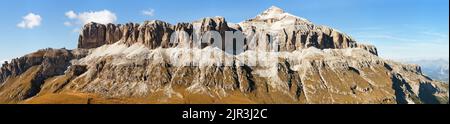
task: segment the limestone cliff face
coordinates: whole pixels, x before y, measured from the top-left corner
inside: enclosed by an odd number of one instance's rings
[[[207,31],[218,31],[224,39],[226,31],[242,31],[249,41],[244,42],[243,50],[254,50],[266,46],[272,46],[276,43],[278,51],[291,51],[313,47],[322,49],[362,48],[376,55],[378,54],[377,49],[373,46],[369,45],[359,44],[349,36],[340,32],[335,29],[329,28],[325,26],[315,25],[305,19],[289,14],[278,8],[272,7],[255,18],[236,24],[228,24],[226,20],[222,17],[205,18],[191,23],[180,23],[173,25],[160,21],[147,21],[142,24],[129,23],[124,25],[118,24],[119,25],[110,24],[106,25],[95,23],[90,23],[84,26],[80,35],[78,48],[95,48],[107,44],[111,44],[119,41],[123,41],[127,44],[141,43],[152,49],[160,47],[164,48],[175,47],[184,43],[170,44],[170,37],[174,31],[184,31],[191,35],[187,38],[188,44],[192,44],[194,35],[200,36]],[[261,35],[268,35],[273,37],[261,39]],[[266,51],[272,51],[276,48],[270,48]],[[223,39],[222,42],[230,42]]]
[[[107,44],[112,44],[120,40],[124,41],[128,44],[141,43],[152,49],[159,47],[166,48],[170,47],[174,47],[177,45],[169,44],[170,37],[174,31],[184,31],[193,36],[194,26],[198,26],[198,32],[214,31],[218,31],[224,34],[224,31],[231,31],[226,22],[224,18],[220,17],[214,18],[205,18],[197,22],[191,23],[180,23],[176,25],[172,25],[162,21],[147,21],[142,24],[129,23],[124,25],[117,24],[119,25],[110,24],[106,25],[95,23],[90,23],[84,26],[83,30],[79,37],[79,44],[78,48],[95,48]]]
[[[78,49],[73,50],[57,49],[44,49],[4,64],[0,70],[0,103],[289,103],[312,104],[318,103],[331,104],[359,103],[414,104],[431,104],[448,103],[448,84],[435,81],[422,74],[421,68],[416,65],[411,65],[385,60],[377,56],[378,52],[375,46],[359,44],[349,36],[337,30],[324,26],[318,26],[305,19],[289,14],[276,7],[271,8],[252,19],[236,24],[228,24],[223,17],[206,18],[190,23],[180,23],[172,25],[162,21],[147,21],[142,24],[110,24],[106,25],[91,23],[85,25],[80,35]],[[246,39],[241,53],[231,54],[214,46],[210,42],[201,44],[201,47],[193,47],[194,37],[203,35],[208,31],[217,31],[223,36],[226,31],[242,31]],[[179,41],[170,43],[170,35],[177,31],[185,31],[188,36],[178,36]],[[257,37],[259,35],[272,37],[266,38]],[[223,44],[230,42],[223,40]]]

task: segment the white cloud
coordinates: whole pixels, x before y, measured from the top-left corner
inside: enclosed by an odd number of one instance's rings
[[[65,24],[63,25],[68,26],[72,26],[72,23],[67,21],[63,23]]]
[[[93,22],[104,24],[113,23],[117,20],[116,14],[108,10],[101,10],[103,11],[98,11],[84,12],[76,14],[74,11],[69,11],[65,13],[66,17],[68,17],[69,19],[76,20],[78,24],[79,23],[83,24],[83,25],[88,23]],[[74,24],[69,22],[69,23],[66,24]]]
[[[30,13],[25,16],[24,16],[22,21],[18,24],[17,25],[18,27],[26,29],[33,29],[33,28],[38,26],[40,25],[42,20],[41,16],[33,13]]]
[[[154,16],[155,10],[153,9],[149,9],[147,10],[143,10],[142,13],[143,15],[150,16]]]
[[[64,14],[70,19],[74,19],[77,18],[77,14],[73,11],[69,11]]]

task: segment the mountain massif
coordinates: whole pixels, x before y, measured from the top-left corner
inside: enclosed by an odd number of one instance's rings
[[[316,25],[306,19],[289,14],[276,7],[271,7],[256,17],[236,24],[229,23],[222,17],[205,18],[189,23],[179,23],[174,25],[161,21],[147,21],[141,24],[132,23],[122,24],[101,24],[92,22],[83,27],[78,40],[78,48],[72,50],[62,49],[44,49],[4,63],[0,69],[0,103],[72,103],[91,104],[114,103],[175,103],[179,104],[206,103],[257,103],[334,104],[448,104],[448,84],[433,80],[423,74],[420,66],[400,63],[380,58],[376,46],[360,44],[349,36],[335,29],[320,25]],[[208,40],[197,44],[196,38],[210,37],[209,31],[214,31],[222,37],[227,37],[227,32],[242,32],[243,40],[231,39]],[[224,48],[227,44],[233,44],[231,52]],[[174,32],[184,32],[185,35],[176,35],[174,40]]]

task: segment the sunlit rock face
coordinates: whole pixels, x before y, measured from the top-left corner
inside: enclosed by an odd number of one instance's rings
[[[179,23],[174,25],[161,21],[147,21],[141,24],[130,23],[126,24],[102,24],[92,23],[86,24],[81,32],[76,50],[55,49],[42,50],[4,64],[0,71],[0,102],[5,103],[182,103],[265,103],[334,104],[357,103],[369,104],[374,103],[397,104],[431,104],[448,103],[448,84],[435,81],[422,74],[421,67],[414,65],[409,65],[382,59],[374,46],[359,44],[349,36],[335,29],[314,24],[307,20],[285,12],[278,7],[272,7],[256,17],[236,24],[227,23],[224,17],[205,18],[191,23]],[[244,40],[227,39],[227,33],[241,32]],[[214,40],[196,41],[205,37],[209,38],[214,31],[221,37]],[[232,49],[243,49],[238,52],[230,52],[224,47],[232,43]],[[172,35],[176,32],[183,32],[187,35]]]
[[[335,29],[320,25],[316,25],[305,19],[285,12],[279,8],[275,7],[271,7],[253,19],[250,19],[237,24],[230,24],[222,17],[205,18],[191,23],[179,23],[174,25],[161,21],[147,21],[141,24],[129,23],[124,25],[118,24],[109,24],[105,25],[96,23],[90,23],[85,25],[80,35],[78,48],[95,48],[107,44],[112,44],[118,41],[123,41],[129,45],[136,43],[141,43],[151,49],[160,47],[165,48],[176,47],[180,45],[193,44],[195,38],[200,39],[207,31],[216,31],[221,35],[223,44],[228,44],[225,42],[232,42],[232,40],[226,40],[226,32],[229,31],[233,33],[237,31],[241,32],[246,39],[240,47],[245,50],[265,49],[268,51],[291,51],[313,47],[321,49],[361,48],[367,50],[373,54],[377,55],[377,49],[373,46],[369,45],[359,44],[349,36]],[[183,43],[177,42],[171,43],[170,39],[173,33],[179,31],[185,32],[189,35],[180,40],[188,43]],[[279,47],[264,48],[266,46],[273,46],[275,45]],[[270,35],[270,39],[265,37]],[[211,45],[211,43],[206,43],[206,45]]]

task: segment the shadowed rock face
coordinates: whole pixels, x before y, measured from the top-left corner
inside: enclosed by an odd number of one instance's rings
[[[8,77],[12,76],[16,76],[20,75],[29,69],[30,67],[38,65],[43,65],[45,68],[47,74],[50,75],[60,74],[64,72],[66,67],[69,65],[69,61],[75,58],[73,56],[69,50],[61,49],[44,49],[34,53],[26,55],[26,56],[20,58],[14,59],[9,63],[4,63],[0,69],[1,78],[0,76],[0,82],[4,82]],[[57,65],[58,66],[62,66],[63,69],[58,69]]]
[[[343,104],[347,103],[424,104],[448,103],[448,85],[433,80],[423,75],[419,66],[406,64],[385,60],[377,56],[377,49],[373,46],[359,44],[350,37],[334,29],[323,26],[317,26],[305,19],[289,14],[278,8],[272,7],[266,11],[252,19],[236,24],[228,24],[223,17],[206,18],[190,23],[180,23],[173,25],[160,21],[147,21],[142,24],[129,23],[123,25],[90,23],[84,26],[79,39],[78,49],[73,50],[57,49],[47,49],[38,51],[4,64],[0,70],[0,103],[182,103],[290,103],[311,104],[318,103],[329,104],[338,103]],[[243,47],[247,51],[237,54],[230,54],[207,43],[196,49],[186,49],[185,46],[192,47],[194,35],[201,35],[208,31],[217,31],[223,36],[226,31],[241,31],[247,38]],[[261,49],[275,43],[268,40],[253,36],[252,34],[273,35],[281,52],[269,52],[275,48]],[[170,34],[176,31],[184,31],[188,33],[188,37],[179,37],[181,42],[169,43]],[[257,60],[255,64],[244,63],[252,57]],[[221,61],[226,58],[232,61]]]
[[[45,80],[51,77],[64,74],[67,68],[71,65],[70,61],[74,59],[78,59],[84,56],[80,51],[74,51],[63,49],[44,49],[13,60],[9,63],[5,63],[0,69],[0,101],[18,101],[27,99],[34,96],[40,92],[41,87],[45,82]]]

